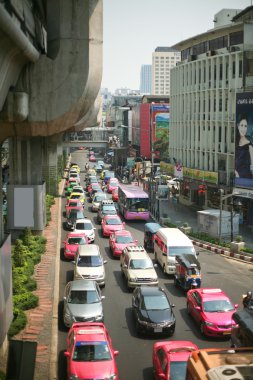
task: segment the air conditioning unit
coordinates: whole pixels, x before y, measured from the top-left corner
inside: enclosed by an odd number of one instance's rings
[[[223,366],[215,367],[207,371],[207,378],[210,380],[217,380],[221,379],[226,380],[244,380],[251,379],[253,375],[253,366],[239,365],[225,365]]]
[[[240,47],[238,46],[230,46],[227,48],[229,52],[233,52],[240,51]]]
[[[213,56],[217,53],[213,50],[208,51],[206,52],[206,56],[209,57]]]
[[[189,55],[188,58],[188,62],[190,62],[196,60],[197,56],[195,55]]]

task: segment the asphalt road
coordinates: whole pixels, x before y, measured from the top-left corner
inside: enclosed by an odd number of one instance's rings
[[[105,324],[112,338],[114,348],[120,352],[117,361],[120,380],[126,380],[153,379],[152,364],[152,349],[154,342],[165,339],[160,337],[146,338],[137,336],[132,316],[131,305],[132,294],[127,291],[124,279],[121,275],[119,260],[112,258],[109,249],[108,239],[101,236],[101,228],[96,221],[96,214],[89,211],[90,204],[86,203],[85,208],[87,217],[94,221],[94,225],[97,227],[95,243],[99,245],[104,257],[107,261],[106,268],[106,285],[102,292],[106,297],[103,302],[105,319]],[[202,282],[202,287],[218,287],[226,292],[234,303],[238,303],[240,308],[242,294],[252,287],[252,279],[253,265],[231,260],[201,248],[196,248],[199,252],[199,260],[201,264]],[[175,304],[174,312],[176,317],[176,328],[175,333],[171,339],[176,340],[191,340],[201,348],[210,347],[229,347],[229,340],[221,340],[205,338],[201,335],[199,328],[187,313],[186,308],[186,297],[184,292],[174,286],[172,278],[166,277],[158,265],[157,271],[160,285],[166,290],[171,302]],[[63,292],[66,282],[72,279],[73,263],[61,260],[60,271],[59,300],[59,336],[58,341],[59,363],[58,379],[66,380],[66,364],[62,353],[66,347],[66,341],[67,331],[63,326],[61,311]],[[126,222],[126,229],[130,230],[138,241],[143,245],[144,222]],[[78,163],[83,170],[86,161],[87,151],[76,151],[72,156],[72,161]],[[63,228],[62,237],[62,242],[67,233]],[[64,210],[66,202],[64,198],[62,204]],[[155,258],[151,252],[151,258]],[[81,176],[83,181],[83,172]]]

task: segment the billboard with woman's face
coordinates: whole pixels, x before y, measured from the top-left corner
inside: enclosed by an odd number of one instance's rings
[[[248,188],[253,189],[253,93],[238,93],[236,96],[236,120],[235,143],[235,186],[237,187]]]

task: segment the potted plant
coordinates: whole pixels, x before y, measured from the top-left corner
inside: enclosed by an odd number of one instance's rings
[[[245,242],[244,242],[242,237],[241,235],[237,235],[234,241],[231,242],[230,247],[231,251],[237,253],[243,248],[245,247]]]
[[[187,234],[191,233],[192,229],[187,222],[184,222],[182,226],[181,225],[180,229],[183,233]]]

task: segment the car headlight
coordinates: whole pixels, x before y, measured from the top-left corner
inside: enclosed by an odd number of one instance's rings
[[[65,252],[67,253],[71,253],[71,250],[70,249],[66,249]]]
[[[140,320],[138,317],[138,322],[139,324],[147,326],[148,324],[148,322],[143,320]]]
[[[134,281],[133,282],[137,281],[137,277],[130,277],[130,281]]]
[[[115,380],[117,378],[116,374],[113,374],[108,377],[104,379],[106,380]]]
[[[211,327],[216,326],[214,324],[208,321],[204,321],[204,324],[208,326],[213,326]]]
[[[103,315],[102,314],[97,316],[96,315],[95,320],[99,320],[103,319]]]

